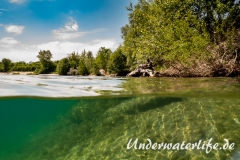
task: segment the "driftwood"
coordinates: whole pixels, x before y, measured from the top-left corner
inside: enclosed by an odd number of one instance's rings
[[[131,72],[127,74],[127,77],[154,77],[158,75],[158,72],[155,72],[154,69],[149,69],[147,68],[143,65],[139,65],[136,69]]]

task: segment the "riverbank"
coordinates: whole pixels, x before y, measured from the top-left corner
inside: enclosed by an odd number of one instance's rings
[[[10,72],[0,72],[0,74],[14,75],[39,75],[35,73],[30,71],[23,71],[25,72],[19,71],[21,72],[17,71],[14,71]],[[45,74],[48,75],[59,75],[55,73],[47,73],[49,74]]]
[[[33,74],[33,72],[20,72],[16,71],[14,72],[0,72],[0,74],[9,74],[12,75],[10,74],[15,75],[24,75]]]

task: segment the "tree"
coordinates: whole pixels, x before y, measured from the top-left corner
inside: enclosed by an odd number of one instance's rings
[[[52,61],[51,62],[52,55],[50,51],[48,49],[47,51],[43,50],[44,51],[40,51],[37,57],[38,57],[41,65],[40,71],[38,72],[42,73],[46,73],[49,72],[54,71],[54,65]]]
[[[87,68],[90,73],[94,73],[94,64],[95,60],[91,51],[88,51],[86,55],[85,62],[85,64]]]
[[[64,58],[60,60],[57,66],[57,71],[59,75],[67,75],[68,70],[69,72],[70,66],[69,59],[68,58]]]
[[[72,68],[77,68],[79,64],[80,56],[78,53],[74,52],[70,54],[69,53],[68,57],[71,69]]]
[[[4,58],[2,59],[3,71],[5,72],[9,72],[11,68],[11,60],[6,58]]]
[[[86,66],[85,62],[83,58],[81,58],[79,63],[78,72],[80,75],[89,75],[90,74]]]
[[[196,15],[198,20],[202,20],[205,24],[206,31],[210,34],[210,38],[212,42],[220,42],[226,39],[226,33],[230,31],[230,30],[239,29],[240,25],[240,10],[239,5],[240,7],[240,1],[232,0],[210,0],[212,1],[207,0],[204,0],[200,1],[195,1],[192,3],[192,7],[194,15]]]
[[[127,9],[129,12],[129,22],[126,26],[122,27],[122,37],[124,40],[124,53],[126,53],[128,58],[128,64],[132,64],[150,58],[157,62],[178,63],[191,63],[191,60],[206,57],[209,55],[205,48],[214,43],[219,44],[224,41],[230,41],[229,44],[233,44],[231,40],[234,40],[233,35],[237,33],[240,27],[240,1],[232,0],[227,1],[225,0],[203,0],[199,1],[193,0],[139,0],[137,4],[133,7],[131,3]],[[230,46],[229,48],[234,48]]]
[[[11,70],[14,71],[26,71],[29,69],[27,68],[28,64],[27,63],[23,61],[19,61],[19,62],[12,63],[13,65]]]
[[[41,65],[39,61],[37,62],[29,62],[27,66],[28,70],[27,68],[27,71],[35,71],[40,68],[41,68]]]
[[[125,76],[129,71],[127,65],[127,57],[122,53],[122,49],[121,46],[112,54],[111,55],[109,65],[109,72],[112,73],[117,73],[117,75],[121,76]]]
[[[159,0],[150,1],[144,0],[139,0],[137,4],[133,7],[129,7],[128,10],[130,11],[129,18],[129,24],[122,28],[122,36],[124,40],[124,44],[123,51],[127,54],[130,64],[135,63],[142,62],[149,58],[153,59],[154,62],[158,62],[162,61],[170,63],[180,62],[183,63],[189,63],[191,56],[201,57],[204,50],[208,43],[208,35],[206,31],[202,20],[198,20],[196,15],[193,14],[192,9],[192,4],[195,0],[169,0],[171,1]]]
[[[97,68],[104,69],[106,72],[107,70],[108,62],[110,58],[110,54],[112,53],[111,50],[104,47],[101,47],[98,52],[96,56],[96,61],[95,61],[97,66],[99,67]]]

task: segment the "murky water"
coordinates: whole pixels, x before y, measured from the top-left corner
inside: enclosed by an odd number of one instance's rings
[[[186,160],[192,159],[199,160],[206,159],[219,160],[231,159],[240,160],[240,80],[235,78],[134,78],[130,79],[98,77],[71,77],[49,76],[35,76],[31,77],[23,76],[0,76],[1,85],[0,114],[0,160],[107,160],[154,160],[177,159]],[[154,143],[161,144],[162,142],[168,144],[199,143],[205,141],[220,145],[217,149],[208,150],[201,148],[187,149],[175,146],[175,148],[157,148],[152,147]],[[19,78],[24,80],[18,85]],[[149,149],[150,141],[153,143]],[[228,147],[234,143],[233,148]],[[26,96],[24,97],[13,97],[15,96]]]

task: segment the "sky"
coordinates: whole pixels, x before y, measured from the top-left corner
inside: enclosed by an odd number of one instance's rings
[[[53,56],[52,60],[59,60],[65,57],[74,51],[80,53],[85,49],[87,51],[92,51],[95,56],[100,47],[110,48],[113,52],[123,41],[121,35],[121,27],[128,23],[128,12],[125,8],[132,2],[134,5],[138,0],[0,0],[0,61],[4,58],[8,58],[14,62],[19,61],[23,61],[27,62],[34,61],[38,61],[37,56],[40,50],[50,50]]]

